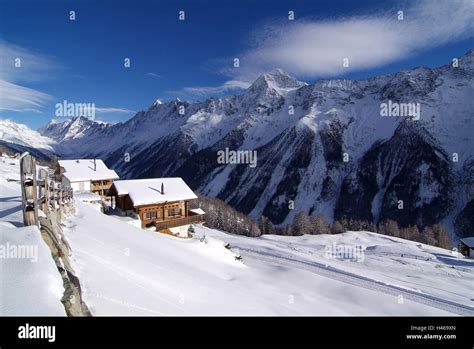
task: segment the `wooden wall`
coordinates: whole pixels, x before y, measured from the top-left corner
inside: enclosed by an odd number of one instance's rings
[[[184,201],[180,201],[178,202],[171,202],[164,204],[146,205],[137,207],[136,211],[139,215],[142,222],[142,227],[152,224],[155,220],[160,221],[164,221],[171,220],[176,218],[187,217],[186,202]],[[173,208],[179,208],[181,215],[175,216],[168,216],[168,210]],[[157,219],[147,219],[146,214],[148,212],[157,212]]]

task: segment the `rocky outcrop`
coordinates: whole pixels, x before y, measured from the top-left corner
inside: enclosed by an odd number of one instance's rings
[[[68,215],[73,213],[73,206],[63,206],[60,210],[50,211],[47,216],[42,216],[39,218],[40,222],[40,229],[43,239],[51,250],[52,257],[54,260],[63,280],[64,294],[61,300],[68,316],[92,316],[82,297],[81,286],[78,278],[75,274],[70,262],[71,251],[66,239],[64,237],[61,224]]]

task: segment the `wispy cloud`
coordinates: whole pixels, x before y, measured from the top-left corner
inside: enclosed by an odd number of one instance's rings
[[[176,91],[169,91],[169,93],[185,97],[197,97],[210,96],[221,95],[225,93],[232,92],[245,89],[249,87],[251,83],[237,80],[229,80],[218,86],[202,86],[186,87],[180,90]]]
[[[255,79],[257,75],[277,67],[282,68],[293,74],[304,77],[319,77],[332,76],[349,71],[357,71],[379,67],[401,60],[424,50],[473,36],[474,32],[474,4],[473,0],[431,1],[424,0],[413,3],[411,7],[400,6],[389,11],[367,17],[350,17],[328,20],[309,20],[301,19],[279,23],[268,23],[253,33],[250,49],[235,56],[240,59],[240,68],[223,68],[221,72],[235,79],[247,81]],[[404,10],[404,20],[397,20],[397,10]],[[343,58],[349,58],[349,67],[343,67]]]
[[[27,49],[10,43],[0,39],[0,79],[17,83],[43,81],[51,78],[54,74],[56,72],[64,68],[57,60],[52,57],[36,52]]]
[[[151,72],[149,72],[144,75],[152,78],[161,78],[161,75]]]
[[[113,114],[117,114],[115,113],[122,114],[135,113],[135,111],[123,108],[105,107],[95,107],[95,113],[98,114],[107,114],[105,113]]]
[[[48,102],[52,100],[52,96],[48,94],[32,89],[25,87],[0,79],[0,110],[6,111],[23,112],[30,112],[41,113],[40,109]]]
[[[28,87],[22,86],[25,83],[43,81],[48,79],[54,75],[53,72],[63,67],[54,60],[54,59],[12,44],[0,39],[0,111],[25,112],[41,113],[42,107],[53,99],[51,95]]]

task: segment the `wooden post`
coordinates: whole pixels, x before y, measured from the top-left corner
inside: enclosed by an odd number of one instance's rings
[[[56,184],[56,191],[57,199],[58,209],[61,209],[61,195],[60,184]]]
[[[24,152],[20,158],[20,172],[22,192],[22,200],[23,220],[25,226],[35,225],[39,225],[38,216],[36,172],[36,159],[27,152]]]
[[[54,181],[52,180],[51,179],[49,187],[49,191],[50,203],[53,210],[56,208],[55,194],[55,190]]]
[[[38,188],[39,188],[39,198],[41,201],[41,208],[43,212],[47,213],[48,211],[48,199],[47,201],[48,195],[48,172],[45,168],[41,168],[39,172],[39,180],[40,180]]]
[[[60,206],[59,196],[59,192],[58,188],[57,183],[54,183],[54,191],[55,205],[57,210]]]
[[[59,203],[58,201],[60,209],[62,208],[64,203],[63,200],[63,193],[62,184],[58,184],[58,189],[59,199]]]

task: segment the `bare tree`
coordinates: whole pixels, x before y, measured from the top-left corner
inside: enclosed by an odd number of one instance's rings
[[[310,219],[307,213],[303,211],[297,213],[293,221],[292,230],[293,230],[293,234],[296,235],[311,234],[311,224]]]
[[[431,227],[433,231],[435,237],[437,241],[439,247],[447,249],[451,249],[453,246],[449,233],[446,227],[441,224],[436,224]]]
[[[326,222],[324,215],[322,213],[318,213],[316,214],[311,216],[310,219],[311,229],[313,234],[329,234],[330,232],[329,226]]]
[[[345,232],[345,230],[342,224],[337,220],[332,224],[331,229],[331,233],[333,234],[337,234]]]
[[[261,216],[259,227],[261,234],[274,234],[276,233],[276,229],[272,222],[271,223],[270,219],[264,216]]]
[[[261,235],[260,229],[254,221],[244,214],[236,210],[221,200],[214,198],[204,196],[200,196],[197,201],[197,207],[201,208],[206,212],[204,216],[205,223],[208,227],[222,230],[234,234],[250,236],[257,236]]]
[[[436,238],[432,228],[430,227],[426,227],[423,229],[422,238],[422,242],[429,245],[436,246],[437,244]]]
[[[411,225],[413,226],[408,227],[408,239],[412,241],[422,242],[422,237],[420,232],[417,226],[415,225]]]
[[[378,225],[378,233],[390,236],[399,237],[400,237],[400,230],[396,221],[389,219],[388,219]]]

